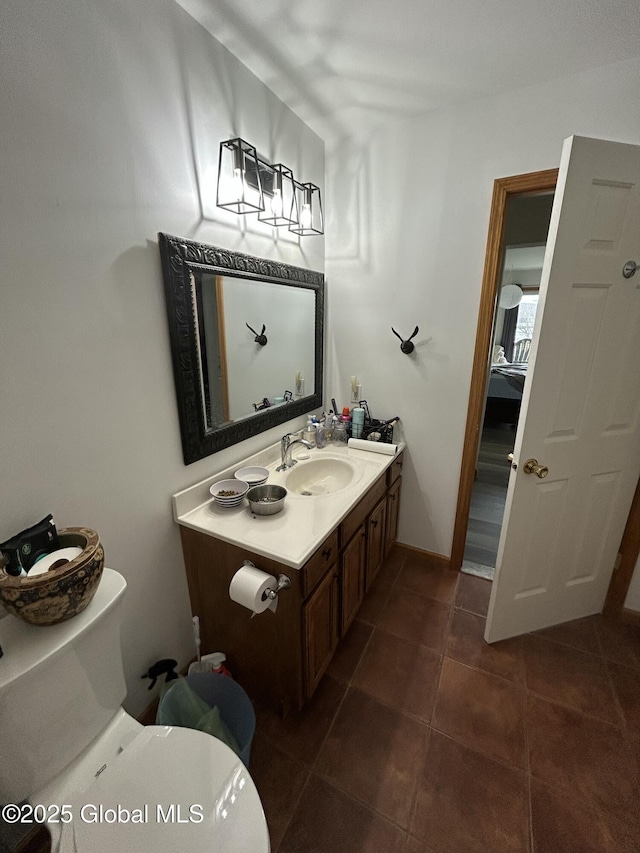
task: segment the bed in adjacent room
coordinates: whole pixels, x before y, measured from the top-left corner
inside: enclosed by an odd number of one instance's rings
[[[518,418],[528,363],[507,364],[495,364],[491,366],[487,394],[485,417],[485,422],[500,422],[516,424]]]

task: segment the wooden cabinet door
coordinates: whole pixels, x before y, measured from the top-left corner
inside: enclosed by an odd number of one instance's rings
[[[385,527],[385,555],[390,549],[397,538],[400,490],[403,478],[399,478],[390,486],[387,496],[386,529]]]
[[[387,501],[382,499],[367,519],[367,553],[365,587],[367,591],[372,583],[383,561],[386,551],[386,530],[385,526],[386,518]]]
[[[305,666],[305,695],[308,700],[315,690],[332,657],[338,642],[338,578],[335,565],[326,575],[303,606],[303,647]]]
[[[340,575],[341,587],[341,636],[345,635],[364,597],[364,580],[366,549],[366,538],[365,525],[364,523],[341,553],[341,571]]]

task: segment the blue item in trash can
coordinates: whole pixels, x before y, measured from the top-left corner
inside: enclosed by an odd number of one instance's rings
[[[227,676],[210,672],[188,674],[184,680],[199,698],[212,708],[217,707],[223,720],[238,744],[238,755],[248,769],[252,740],[255,730],[255,714],[252,703],[243,688],[235,681]],[[161,701],[156,720],[161,725],[177,725],[176,721],[171,720],[167,712],[170,703],[165,701],[170,695],[170,690]]]

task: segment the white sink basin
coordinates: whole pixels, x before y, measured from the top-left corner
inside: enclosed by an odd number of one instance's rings
[[[332,494],[345,488],[353,481],[356,475],[356,470],[352,464],[346,460],[331,458],[326,458],[298,463],[287,475],[285,481],[286,488],[295,493],[308,496],[315,496]]]

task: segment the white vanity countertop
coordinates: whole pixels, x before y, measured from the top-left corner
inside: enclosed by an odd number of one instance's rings
[[[284,472],[275,472],[280,462],[280,444],[276,444],[174,495],[172,499],[174,518],[178,524],[212,536],[280,562],[292,568],[299,569],[363,496],[386,468],[390,466],[405,446],[401,441],[396,455],[388,455],[351,448],[344,444],[328,444],[325,448],[308,450],[302,445],[295,445],[292,449],[294,458],[308,454],[309,460],[300,459],[296,465]],[[253,515],[245,498],[239,508],[223,508],[215,503],[209,491],[210,486],[217,481],[233,477],[235,471],[245,466],[256,465],[270,469],[268,484],[284,485],[288,474],[309,462],[324,458],[347,459],[356,470],[353,480],[347,487],[328,495],[304,496],[288,490],[283,511],[273,515]]]

